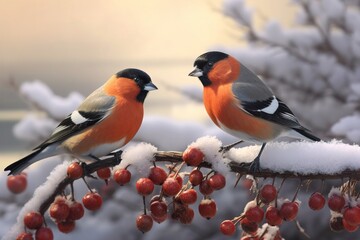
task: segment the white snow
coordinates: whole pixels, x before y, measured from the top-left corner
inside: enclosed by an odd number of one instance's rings
[[[345,136],[352,141],[356,142],[360,142],[360,114],[356,113],[355,114],[341,118],[331,129],[332,132],[337,135],[343,135]]]
[[[339,187],[332,187],[328,194],[328,198],[329,198],[334,195],[337,195],[341,196],[342,195],[341,191]]]
[[[25,98],[29,100],[48,113],[55,119],[63,119],[67,115],[73,111],[83,100],[83,96],[76,92],[70,93],[66,98],[55,95],[49,87],[40,81],[36,81],[28,82],[23,83],[20,87],[19,91]]]
[[[205,157],[204,161],[211,163],[212,165],[213,170],[217,171],[225,176],[229,173],[230,169],[228,165],[229,161],[230,160],[225,157],[219,152],[220,148],[222,145],[221,141],[214,137],[209,136],[205,136],[198,139],[194,142],[189,145],[188,147],[197,148],[201,150],[204,153]]]
[[[131,169],[135,168],[136,172],[138,172],[140,176],[147,177],[150,171],[151,166],[153,166],[154,154],[157,150],[157,148],[150,144],[146,143],[139,143],[134,145],[127,147],[124,151],[121,156],[122,160],[120,164],[116,167],[116,169],[121,168],[126,168],[129,164]]]
[[[258,236],[262,236],[262,238],[260,239],[267,240],[271,240],[275,239],[276,236],[278,232],[282,232],[281,231],[278,226],[272,226],[266,223],[265,224],[264,223],[260,229],[258,229]],[[265,233],[265,234],[262,233],[266,232]]]
[[[251,24],[253,15],[253,11],[251,8],[247,7],[244,0],[225,0],[223,3],[223,10],[225,15],[236,18],[244,24]]]
[[[17,223],[3,236],[2,240],[11,240],[16,239],[17,235],[24,230],[24,226],[23,219],[26,214],[32,211],[39,211],[40,206],[44,201],[46,199],[52,194],[56,186],[64,179],[66,175],[66,170],[69,162],[65,162],[57,166],[50,174],[45,182],[35,190],[33,196],[23,207],[17,217]]]
[[[307,142],[303,141],[297,142],[272,142],[267,144],[260,158],[260,167],[272,170],[272,171],[281,172],[289,171],[301,174],[314,174],[318,173],[327,174],[331,174],[338,173],[344,170],[349,169],[355,170],[360,168],[360,147],[357,145],[346,144],[336,140],[328,142]],[[229,158],[234,161],[243,162],[250,162],[257,156],[260,146],[250,146],[247,147],[232,149],[228,157]]]
[[[13,131],[14,134],[16,138],[26,141],[31,142],[39,142],[49,136],[58,123],[52,119],[45,117],[47,116],[31,113],[29,113],[20,121],[14,126]]]

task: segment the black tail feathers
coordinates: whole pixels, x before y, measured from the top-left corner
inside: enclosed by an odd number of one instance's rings
[[[4,169],[4,171],[9,171],[11,172],[7,175],[15,175],[21,173],[24,169],[36,161],[33,160],[34,157],[40,153],[43,149],[40,148],[35,151],[21,159],[11,164]]]
[[[305,137],[311,140],[316,141],[321,141],[321,139],[312,134],[309,130],[305,128],[297,129],[293,128],[293,130],[294,130]]]

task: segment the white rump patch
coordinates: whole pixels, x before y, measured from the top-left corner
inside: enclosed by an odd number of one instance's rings
[[[83,117],[78,111],[73,111],[71,115],[71,119],[73,123],[77,125],[78,124],[84,123],[84,122],[88,121],[88,119]]]

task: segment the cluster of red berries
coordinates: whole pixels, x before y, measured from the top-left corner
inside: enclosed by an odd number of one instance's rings
[[[102,204],[102,197],[97,193],[91,190],[83,196],[82,203],[76,201],[72,195],[69,199],[64,196],[58,196],[50,206],[49,210],[49,214],[57,226],[59,231],[63,233],[68,233],[74,230],[76,221],[82,218],[84,214],[84,207],[89,210],[94,211],[99,209]],[[44,217],[38,212],[30,212],[25,215],[24,220],[24,224],[28,231],[26,231],[18,235],[17,240],[33,240],[33,235],[32,230],[35,230],[35,240],[53,240],[53,235],[52,230],[44,225]],[[72,162],[67,169],[67,174],[70,179],[75,180],[83,177],[83,168],[78,162]],[[109,168],[98,169],[97,173],[98,177],[105,180],[111,177],[111,172]],[[17,186],[20,184],[13,184],[20,182],[19,176],[21,180],[26,175],[20,174],[21,175],[11,176],[8,179],[8,186]]]
[[[154,221],[160,224],[168,219],[176,220],[183,224],[190,224],[193,220],[195,213],[193,205],[198,202],[197,208],[199,215],[207,219],[213,218],[216,214],[217,209],[215,200],[210,197],[212,193],[223,188],[226,184],[226,179],[222,174],[209,170],[205,170],[200,166],[205,157],[202,151],[190,146],[183,154],[183,164],[168,166],[168,170],[156,165],[150,168],[149,175],[136,180],[136,189],[139,195],[143,197],[144,207],[144,213],[138,216],[136,220],[136,226],[143,233],[150,231]],[[271,237],[276,240],[282,239],[280,234],[279,227],[284,221],[293,221],[297,217],[300,203],[296,199],[297,191],[292,201],[278,197],[278,190],[273,184],[264,184],[259,190],[255,189],[256,195],[255,199],[249,202],[242,213],[231,220],[224,220],[220,225],[220,231],[225,235],[230,236],[235,233],[237,223],[243,230],[241,239],[263,240],[267,229],[272,228],[271,232],[277,233]],[[92,211],[98,210],[102,204],[102,197],[89,188],[89,192],[82,198],[82,204],[74,200],[74,196],[66,197],[57,197],[49,209],[50,216],[57,225],[59,232],[70,233],[75,227],[75,221],[83,217],[85,208]],[[330,226],[333,231],[346,230],[350,232],[357,230],[360,225],[360,204],[357,204],[357,196],[344,195],[345,190],[334,190],[330,192],[327,204],[332,212],[332,216],[330,220]],[[30,212],[24,216],[24,223],[27,230],[19,235],[17,240],[32,240],[35,233],[35,240],[53,239],[52,231],[44,223],[44,218],[39,212]],[[97,177],[106,181],[112,177],[115,182],[122,186],[129,183],[132,176],[130,171],[126,168],[116,169],[112,175],[109,167],[97,170]],[[26,174],[8,177],[7,185],[10,191],[17,193],[23,192],[27,185]],[[309,197],[308,204],[312,210],[320,210],[326,205],[326,198],[319,192],[315,192]],[[75,180],[84,177],[84,168],[77,161],[68,165],[67,174],[70,179]],[[242,185],[249,189],[256,187],[253,179],[245,178]],[[180,171],[184,164],[190,167],[194,167],[188,174]],[[151,195],[153,196],[147,203],[145,198]],[[198,201],[198,194],[203,195],[202,199]]]
[[[346,196],[343,192],[335,190],[330,192],[328,201],[328,205],[332,212],[330,222],[330,226],[333,231],[338,232],[344,230],[350,232],[354,232],[359,228],[360,224],[360,204],[357,198],[358,196],[352,197],[354,196]]]
[[[214,200],[209,197],[213,191],[222,189],[226,184],[224,176],[218,173],[211,172],[204,176],[202,171],[198,167],[204,159],[204,155],[198,148],[188,148],[183,154],[184,163],[195,168],[188,175],[179,174],[180,168],[176,169],[171,167],[168,172],[164,168],[157,166],[151,167],[149,176],[141,178],[136,181],[136,191],[144,198],[153,194],[151,199],[148,204],[149,214],[145,210],[143,214],[139,215],[136,220],[136,226],[142,232],[146,232],[151,230],[154,221],[158,223],[162,223],[169,218],[176,220],[183,224],[190,224],[194,218],[195,212],[192,207],[198,201],[198,192],[194,189],[198,186],[200,194],[204,195],[204,199],[199,202],[198,211],[202,217],[209,219],[215,216],[216,212],[216,204]],[[113,177],[118,184],[123,185],[129,182],[131,178],[131,173],[126,169],[117,169],[114,173]],[[158,195],[153,193],[159,189]],[[145,205],[144,209],[147,209]]]
[[[51,229],[45,226],[44,225],[44,219],[42,215],[38,212],[28,212],[24,217],[24,224],[27,229],[36,231],[35,232],[35,239],[38,240],[52,240],[53,238],[53,234]],[[16,240],[33,240],[33,232],[32,234],[30,230],[26,232],[21,233],[17,236]]]
[[[272,184],[265,184],[260,190],[255,200],[249,202],[246,206],[243,213],[231,220],[226,220],[221,223],[220,230],[224,235],[230,236],[234,234],[236,230],[235,225],[239,223],[243,231],[243,239],[263,239],[259,236],[260,230],[259,226],[265,218],[266,223],[271,226],[277,226],[281,225],[283,221],[291,221],[295,219],[297,215],[299,207],[299,203],[297,201],[281,200],[277,200],[277,190]],[[244,183],[249,187],[253,184],[247,178]],[[279,232],[278,239],[281,239]]]

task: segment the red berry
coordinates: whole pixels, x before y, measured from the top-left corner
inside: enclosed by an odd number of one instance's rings
[[[47,227],[42,227],[38,229],[37,228],[35,235],[35,240],[53,240],[53,233],[51,229]]]
[[[214,200],[210,199],[203,199],[200,203],[198,207],[199,212],[202,217],[209,219],[215,216],[216,214],[216,204]]]
[[[194,210],[191,208],[187,207],[186,206],[185,211],[181,212],[180,216],[179,217],[179,221],[183,224],[190,224],[192,221],[194,217]]]
[[[350,208],[346,208],[343,214],[343,217],[348,224],[355,226],[360,225],[360,208],[358,207],[348,207]]]
[[[167,179],[168,175],[164,169],[160,167],[152,167],[151,169],[150,167],[149,179],[151,179],[155,185],[162,185],[166,179]]]
[[[342,217],[334,217],[330,219],[330,226],[331,230],[335,232],[339,232],[343,230],[344,230],[343,219]]]
[[[184,161],[185,162],[190,166],[196,166],[200,165],[200,164],[203,160],[204,159],[204,155],[202,151],[197,148],[189,147],[183,152],[183,153],[182,157]]]
[[[182,177],[178,174],[175,179],[176,179],[180,186],[181,185],[182,186],[183,185],[183,181]],[[172,173],[167,177],[170,178],[174,178],[175,174],[176,173]]]
[[[162,186],[162,189],[165,195],[168,196],[175,196],[181,189],[182,185],[180,185],[178,181],[175,179],[171,177],[168,177],[164,182]]]
[[[192,185],[195,186],[199,185],[202,181],[203,179],[203,175],[201,171],[197,169],[195,169],[191,171],[189,176],[189,180]]]
[[[25,174],[18,174],[20,175],[8,176],[7,181],[7,187],[12,193],[17,194],[21,193],[26,189],[27,185],[27,178]]]
[[[94,211],[99,209],[102,205],[102,198],[98,193],[94,192],[90,192],[86,194],[85,195],[82,199],[83,204],[86,209]]]
[[[74,162],[70,164],[67,169],[67,174],[70,179],[75,180],[81,178],[83,175],[83,168],[78,162]]]
[[[165,221],[167,219],[168,215],[166,214],[160,217],[157,217],[153,215],[151,216],[154,221],[160,224],[161,223]]]
[[[113,177],[116,182],[120,185],[124,185],[130,182],[131,176],[131,172],[126,169],[117,169],[114,173]]]
[[[245,232],[249,234],[253,234],[257,232],[258,226],[258,224],[250,221],[245,217],[246,218],[243,218],[240,222],[241,227],[243,230]]]
[[[269,206],[266,211],[265,216],[266,221],[269,225],[274,226],[279,226],[282,222],[283,221],[280,215],[278,209],[273,206]]]
[[[280,209],[279,214],[285,221],[291,221],[295,219],[297,215],[298,211],[299,208],[298,203],[294,202],[287,202],[283,203]]]
[[[192,204],[196,202],[197,198],[197,192],[193,189],[190,189],[183,191],[179,196],[180,201],[184,204]]]
[[[111,176],[111,172],[110,168],[106,167],[104,168],[102,168],[97,170],[97,174],[100,179],[104,179],[105,180],[110,178]]]
[[[65,203],[66,202],[66,198],[65,198],[62,196],[57,196],[54,201],[53,203]]]
[[[33,240],[32,234],[30,233],[24,232],[20,234],[19,234],[16,239],[17,240]]]
[[[252,188],[253,184],[253,180],[251,179],[245,178],[242,182],[242,186],[246,189],[250,190]]]
[[[24,224],[27,228],[32,229],[37,229],[41,227],[43,223],[43,216],[38,212],[28,212],[24,217]]]
[[[234,234],[236,229],[235,230],[235,225],[232,221],[228,220],[224,220],[220,225],[220,231],[225,235],[230,236]]]
[[[226,184],[226,180],[224,176],[221,174],[217,173],[215,174],[209,178],[209,184],[211,188],[215,190],[219,190],[223,188]]]
[[[176,220],[180,220],[181,215],[185,213],[187,209],[188,207],[189,209],[188,205],[183,204],[182,202],[176,199],[175,199],[173,203],[174,203],[174,210],[171,216],[172,218]]]
[[[308,203],[310,208],[313,210],[319,210],[323,208],[325,204],[326,201],[324,196],[320,193],[318,192],[314,192],[309,199]]]
[[[78,202],[72,202],[69,207],[69,214],[67,218],[67,221],[73,221],[78,220],[82,218],[84,214],[84,209],[82,204]]]
[[[246,210],[245,215],[245,216],[248,220],[252,222],[259,223],[263,220],[264,216],[264,212],[263,209],[258,206],[253,206]]]
[[[70,209],[66,202],[58,202],[51,204],[49,211],[50,212],[50,216],[57,221],[64,221],[68,217]]]
[[[200,184],[199,189],[202,194],[206,196],[211,195],[209,194],[213,193],[214,189],[210,186],[209,181],[210,180],[207,179],[203,180]]]
[[[345,198],[341,195],[334,194],[330,196],[328,200],[328,205],[331,210],[337,212],[341,212],[341,211],[345,205]]]
[[[69,233],[73,231],[75,227],[75,221],[66,221],[64,222],[58,222],[57,225],[59,231],[63,233]]]
[[[357,229],[360,227],[356,225],[352,225],[348,223],[345,219],[344,217],[342,220],[342,221],[344,229],[349,232],[353,232],[357,230]]]
[[[273,185],[268,184],[263,186],[260,192],[260,198],[262,201],[263,202],[267,204],[275,200],[277,194],[277,190],[276,189]]]
[[[136,220],[136,224],[138,229],[142,232],[144,233],[150,231],[153,225],[153,219],[148,215],[139,215]]]
[[[154,189],[154,183],[148,178],[140,178],[136,183],[136,187],[138,194],[144,196],[148,195],[152,193]]]
[[[163,217],[163,216],[167,215],[167,204],[165,202],[161,201],[155,201],[151,203],[150,207],[151,215],[156,217],[159,218]]]
[[[155,195],[151,198],[150,203],[150,204],[155,201],[163,201],[163,198],[159,195]]]

